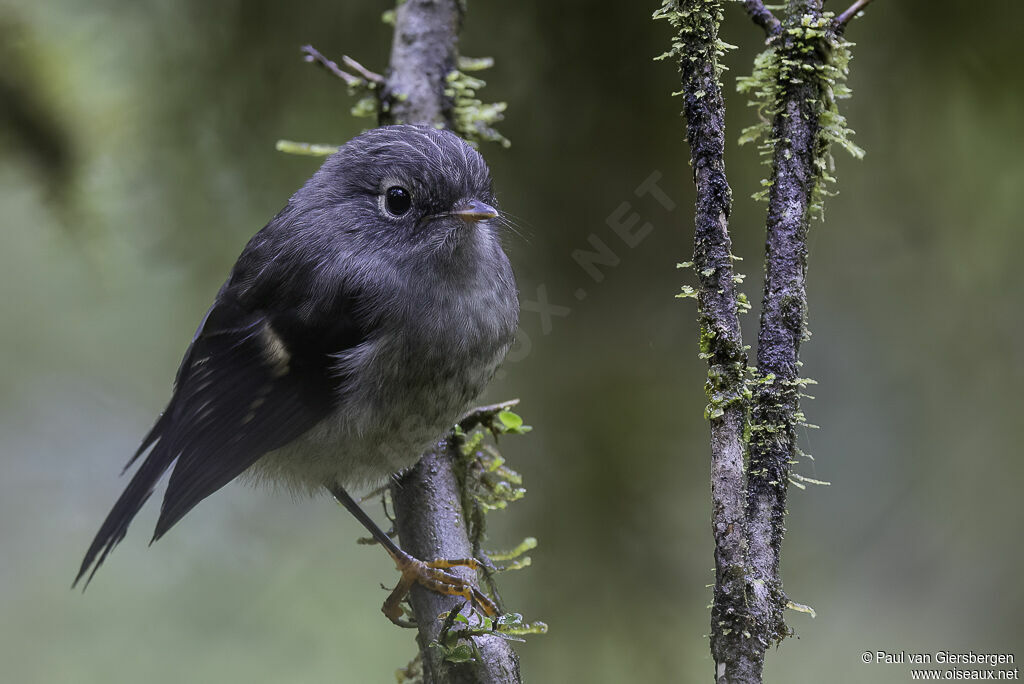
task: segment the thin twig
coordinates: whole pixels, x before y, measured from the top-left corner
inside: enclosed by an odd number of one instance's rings
[[[311,45],[304,45],[301,50],[305,56],[304,60],[310,63],[318,64],[345,82],[347,86],[352,87],[358,86],[362,83],[362,79],[344,71],[333,61],[327,58]]]
[[[457,424],[464,432],[468,432],[478,426],[487,424],[499,413],[510,409],[519,404],[520,399],[512,399],[499,403],[477,407],[469,411],[459,420]]]
[[[833,27],[838,33],[842,33],[848,23],[873,0],[856,0],[850,7],[836,17],[833,21]]]
[[[338,146],[327,144],[309,143],[284,140],[278,140],[275,146],[276,150],[283,153],[308,156],[328,156],[338,151]]]
[[[368,82],[380,84],[384,82],[384,77],[376,72],[371,71],[355,60],[347,55],[343,55],[342,60],[345,65],[357,73]]]
[[[744,0],[744,6],[748,14],[754,22],[763,28],[769,37],[779,34],[781,30],[781,22],[774,15],[764,4],[761,0]]]

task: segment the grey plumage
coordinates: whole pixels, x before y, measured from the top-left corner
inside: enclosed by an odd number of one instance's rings
[[[377,481],[413,463],[420,452],[439,436],[482,390],[511,345],[518,316],[515,282],[491,219],[494,200],[489,171],[480,155],[453,134],[427,127],[393,126],[368,131],[347,143],[325,163],[265,228],[250,240],[185,353],[170,402],[130,463],[143,460],[89,548],[75,582],[94,574],[166,471],[173,468],[154,536],[159,538],[197,503],[239,475],[281,483],[293,489],[315,491],[327,485],[357,486]]]

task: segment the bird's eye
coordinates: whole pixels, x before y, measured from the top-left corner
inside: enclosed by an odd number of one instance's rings
[[[400,186],[391,186],[385,191],[384,200],[384,204],[387,211],[394,216],[401,216],[407,213],[411,207],[412,203],[412,199],[410,193],[404,188]]]

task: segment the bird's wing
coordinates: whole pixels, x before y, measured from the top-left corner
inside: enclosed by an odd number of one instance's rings
[[[260,456],[299,437],[331,412],[340,380],[331,374],[329,354],[360,343],[361,336],[343,296],[328,330],[306,330],[289,311],[276,317],[242,304],[226,285],[202,323],[178,370],[173,397],[129,465],[151,448],[99,530],[84,559],[75,584],[87,574],[90,579],[112,549],[125,535],[129,524],[151,494],[161,476],[174,465],[153,539],[158,539],[200,501],[249,468]]]

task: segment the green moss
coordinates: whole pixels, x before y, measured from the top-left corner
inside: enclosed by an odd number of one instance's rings
[[[532,429],[511,408],[518,402],[512,401],[478,410],[475,426],[467,432],[457,425],[448,437],[460,456],[455,471],[460,481],[461,505],[466,517],[468,535],[473,548],[473,555],[484,564],[483,580],[492,595],[497,596],[493,581],[494,573],[522,569],[531,566],[531,558],[525,554],[538,546],[536,538],[528,537],[510,551],[484,552],[480,546],[486,535],[485,524],[487,512],[504,508],[525,495],[521,475],[508,467],[495,445],[501,435],[524,434]],[[469,616],[457,613],[438,616],[444,619],[439,637],[429,647],[440,651],[443,659],[450,662],[465,662],[480,657],[472,637],[493,634],[521,642],[526,634],[545,634],[548,626],[542,622],[526,623],[519,613],[507,613],[494,618],[474,613]]]
[[[675,295],[676,298],[692,298],[696,299],[698,296],[698,292],[692,286],[686,285],[681,285],[681,292]]]
[[[454,131],[475,146],[481,142],[495,142],[506,148],[512,143],[493,127],[503,119],[507,104],[503,102],[484,103],[477,96],[477,92],[487,84],[481,79],[468,75],[470,71],[479,71],[493,66],[493,58],[459,58],[459,68],[450,72],[446,77],[445,95],[452,100],[451,120]]]
[[[397,12],[399,7],[404,4],[406,0],[397,0],[394,8],[384,11],[381,16],[381,21],[386,25],[393,27],[396,25],[397,19]]]
[[[746,378],[747,373],[744,361],[724,362],[718,360],[743,358],[742,354],[737,354],[727,338],[722,338],[705,321],[701,326],[699,358],[708,360],[709,366],[705,390],[708,401],[704,413],[705,419],[710,420],[721,418],[729,407],[736,406],[746,407],[751,395],[747,387]]]
[[[717,334],[713,329],[706,325],[702,325],[700,332],[700,340],[699,345],[700,353],[707,354],[712,351],[712,343]]]
[[[276,150],[283,153],[290,154],[310,156],[327,156],[336,152],[339,148],[335,145],[298,142],[286,140],[278,140],[275,146]]]
[[[477,636],[494,635],[513,641],[524,641],[523,636],[530,634],[547,634],[548,624],[538,621],[528,623],[524,621],[522,615],[515,613],[506,613],[495,618],[475,616],[471,618],[459,613],[450,613],[439,616],[445,620],[437,641],[431,643],[430,647],[440,650],[445,661],[457,663],[470,661],[479,657],[479,651],[471,637]]]
[[[517,558],[526,552],[535,549],[539,543],[535,537],[527,537],[521,543],[511,550],[499,551],[488,551],[487,556],[492,560],[498,561],[511,560]]]
[[[676,31],[669,50],[656,57],[655,60],[673,59],[682,65],[682,61],[713,63],[717,80],[725,68],[718,59],[735,47],[721,40],[718,36],[718,28],[723,18],[721,0],[664,0],[662,6],[653,13],[652,18],[656,20],[666,20]],[[699,99],[707,94],[699,89],[693,95]],[[681,95],[681,91],[672,94]]]
[[[747,295],[740,291],[737,295],[737,302],[738,312],[741,314],[747,313],[751,310],[752,306],[749,302]]]
[[[850,97],[851,92],[846,84],[852,44],[831,30],[832,13],[825,12],[820,18],[804,14],[764,51],[755,58],[751,76],[737,78],[738,92],[751,94],[751,105],[756,108],[759,121],[740,132],[739,144],[757,142],[765,163],[770,164],[781,141],[772,136],[777,117],[785,117],[784,102],[791,86],[812,83],[815,96],[806,100],[818,122],[813,161],[816,173],[809,210],[810,216],[824,219],[824,198],[836,194],[828,190],[828,185],[834,183],[834,159],[831,152],[833,145],[838,145],[856,158],[862,158],[865,151],[852,141],[853,132],[838,108],[838,100]],[[763,189],[753,195],[754,199],[766,201],[773,181],[765,178],[762,182]],[[788,158],[792,154],[788,149],[778,150]]]

